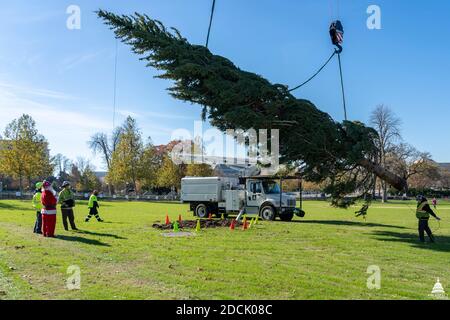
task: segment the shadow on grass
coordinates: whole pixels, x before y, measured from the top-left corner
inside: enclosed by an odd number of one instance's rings
[[[83,230],[78,230],[77,233],[80,234],[91,235],[103,237],[108,237],[116,239],[124,240],[128,239],[127,238],[119,236],[115,234],[103,233],[89,231]]]
[[[450,236],[435,235],[436,243],[428,243],[428,237],[426,237],[426,243],[420,243],[418,233],[403,233],[384,231],[376,231],[371,234],[377,236],[376,240],[405,243],[410,245],[415,248],[437,251],[442,252],[450,252]]]
[[[13,210],[24,210],[24,207],[20,205],[13,205],[0,202],[0,209]]]
[[[114,221],[116,222],[107,221],[103,221],[102,224],[123,224],[121,225],[126,224],[131,224],[129,223],[124,222],[120,222]],[[94,220],[92,223],[96,223]]]
[[[336,226],[345,226],[366,227],[381,227],[388,228],[403,229],[407,229],[406,227],[394,225],[390,225],[374,223],[362,222],[347,221],[329,220],[294,220],[296,221],[292,221],[292,223],[313,224],[331,225]]]
[[[56,239],[73,242],[78,242],[91,245],[99,246],[110,247],[110,245],[102,242],[98,240],[83,238],[84,237],[73,236],[59,235],[55,237],[58,238]]]

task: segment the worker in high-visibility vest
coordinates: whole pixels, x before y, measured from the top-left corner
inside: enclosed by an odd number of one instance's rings
[[[433,211],[429,205],[427,199],[423,196],[419,195],[417,198],[418,203],[416,212],[416,216],[418,219],[418,225],[419,237],[421,242],[425,242],[425,237],[424,233],[426,232],[430,239],[430,242],[434,243],[435,241],[434,237],[428,223],[430,215],[439,221],[440,219]]]
[[[88,205],[89,211],[89,213],[85,220],[85,222],[89,222],[92,216],[96,216],[95,217],[99,223],[104,221],[100,218],[98,211],[99,206],[97,197],[98,195],[98,191],[94,190],[89,199]]]
[[[42,216],[41,211],[43,207],[42,203],[41,202],[43,182],[38,182],[35,186],[35,194],[33,195],[32,202],[33,207],[36,211],[36,220],[34,228],[34,233],[38,234],[42,234]]]
[[[59,194],[59,199],[58,201],[61,205],[62,218],[64,229],[68,232],[68,223],[67,221],[68,219],[72,230],[78,230],[75,223],[75,219],[73,209],[75,206],[75,200],[73,191],[71,189],[71,185],[69,181],[64,181],[62,185],[62,190]]]

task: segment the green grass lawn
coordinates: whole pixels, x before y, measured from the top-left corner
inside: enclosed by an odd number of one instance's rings
[[[101,204],[100,213],[106,223],[83,222],[87,211],[85,203],[77,205],[75,212],[80,233],[63,231],[60,213],[57,217],[57,239],[47,239],[32,233],[35,215],[28,202],[0,201],[0,299],[427,299],[438,276],[445,289],[450,290],[450,203],[441,204],[437,211],[443,220],[437,234],[438,244],[418,244],[415,213],[402,202],[373,203],[366,221],[354,217],[353,210],[340,210],[332,208],[325,202],[304,202],[307,215],[304,219],[296,218],[292,223],[274,222],[263,222],[248,231],[221,229],[205,229],[193,238],[167,238],[151,227],[155,221],[163,221],[167,212],[173,220],[180,214],[185,218],[192,218],[187,205],[164,203],[115,202]],[[381,290],[369,290],[366,285],[368,275],[366,271],[371,264],[381,267]],[[81,270],[81,290],[66,289],[67,267],[77,265]],[[435,229],[439,226],[432,220],[431,227]]]

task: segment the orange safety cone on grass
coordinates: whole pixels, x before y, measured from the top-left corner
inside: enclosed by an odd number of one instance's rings
[[[230,226],[230,230],[235,230],[235,228],[236,220],[233,219]]]
[[[168,225],[170,224],[170,220],[168,214],[166,214],[165,224]]]
[[[182,221],[182,217],[180,213],[178,221],[180,224]]]
[[[243,221],[243,230],[247,230],[248,228],[247,217],[245,217]]]

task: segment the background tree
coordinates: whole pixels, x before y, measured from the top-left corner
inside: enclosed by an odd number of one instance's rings
[[[72,165],[72,164],[71,160],[67,158],[63,155],[59,153],[59,154],[56,155],[52,157],[52,162],[55,168],[54,173],[56,177],[57,182],[60,186],[64,181],[69,181],[70,179],[70,172]]]
[[[110,139],[106,133],[99,132],[93,135],[88,143],[90,148],[94,154],[100,154],[108,170],[110,170],[111,166],[111,161],[112,155],[118,146],[123,129],[122,127],[117,127],[113,132]]]
[[[387,158],[389,154],[394,147],[396,142],[400,141],[401,139],[400,129],[401,121],[393,112],[390,108],[384,105],[378,105],[373,111],[370,117],[370,124],[374,127],[378,134],[375,140],[378,151],[378,157],[375,158],[377,162],[385,168],[389,168],[387,165]],[[383,203],[387,201],[387,194],[388,186],[386,180],[381,180],[382,194]]]
[[[166,155],[163,159],[162,165],[158,171],[157,182],[158,187],[169,188],[175,188],[179,189],[181,184],[181,180],[184,175],[183,172],[183,167],[178,165],[174,164],[170,157]]]
[[[111,169],[112,156],[116,149],[119,143],[123,128],[122,127],[118,127],[114,129],[110,138],[109,139],[106,133],[99,132],[93,135],[88,143],[90,148],[94,154],[100,154],[104,163],[106,166],[108,173]],[[109,194],[111,195],[113,186],[109,182],[107,185]]]
[[[144,152],[144,148],[142,140],[142,135],[137,126],[136,120],[131,117],[128,117],[124,124],[116,150],[112,153],[110,169],[107,176],[107,181],[114,184],[127,183],[131,183],[135,191],[137,190],[137,183],[142,175],[142,169],[141,162]]]
[[[309,101],[295,98],[289,91],[287,86],[271,83],[257,74],[241,70],[226,58],[213,54],[204,46],[190,44],[177,30],[168,31],[161,22],[152,19],[145,15],[122,16],[101,10],[97,13],[114,31],[117,38],[130,45],[135,53],[141,55],[148,65],[164,72],[157,77],[172,80],[174,84],[168,91],[174,98],[204,106],[203,117],[208,117],[212,125],[223,131],[230,129],[280,129],[280,161],[286,163],[295,163],[302,167],[305,179],[314,182],[327,182],[326,190],[332,195],[335,205],[349,206],[348,202],[342,201],[347,194],[360,190],[365,193],[373,184],[372,174],[376,175],[401,191],[407,187],[405,180],[389,171],[373,160],[378,151],[374,141],[377,135],[374,129],[370,128],[359,122],[346,121],[338,124],[326,113],[319,110]]]
[[[82,175],[76,163],[72,163],[70,173],[70,178],[69,180],[74,187],[77,188],[77,186],[81,186],[81,183]]]
[[[161,164],[160,157],[159,157],[156,149],[151,142],[150,138],[148,142],[145,147],[141,157],[140,166],[141,179],[140,180],[142,187],[147,190],[151,190],[153,187],[157,186],[157,179],[159,168]]]
[[[50,156],[47,142],[43,135],[39,134],[34,120],[28,115],[23,114],[20,118],[14,120],[7,125],[4,134],[4,140],[2,140],[0,148],[0,163],[1,171],[19,181],[19,187],[22,192],[24,186],[23,183],[27,180],[29,187],[32,183],[32,180],[45,178],[52,175],[54,169],[50,160]]]
[[[450,171],[446,169],[442,168],[440,171],[440,184],[441,188],[446,190],[450,190]]]
[[[86,192],[90,192],[94,190],[99,190],[101,187],[101,183],[95,174],[95,169],[88,160],[81,157],[79,157],[73,167],[72,172],[76,175],[77,181],[74,187],[79,191]]]
[[[210,165],[206,164],[189,164],[186,166],[186,170],[185,174],[186,176],[195,177],[209,177],[214,175],[214,171],[212,167]]]
[[[413,164],[413,168],[414,174],[410,176],[409,181],[410,186],[418,190],[422,190],[433,188],[438,188],[441,180],[441,172],[439,166],[435,162],[428,158],[417,160],[417,162]]]

